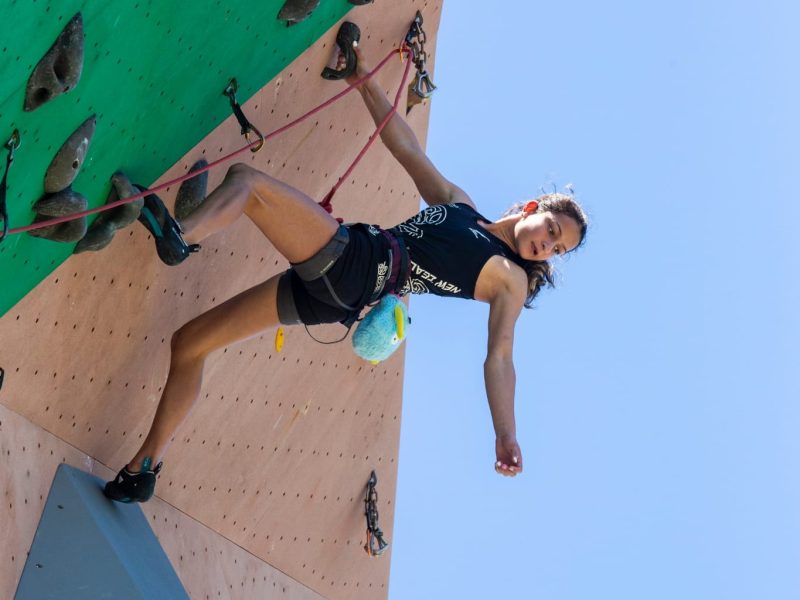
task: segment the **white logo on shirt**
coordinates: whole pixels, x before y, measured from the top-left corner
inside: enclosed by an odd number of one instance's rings
[[[489,238],[483,233],[473,228],[469,228],[469,229],[474,235],[477,240],[479,236],[486,240],[486,241],[490,242]]]

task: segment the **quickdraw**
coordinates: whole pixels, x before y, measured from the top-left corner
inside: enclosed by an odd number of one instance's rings
[[[369,556],[381,556],[389,545],[389,543],[383,539],[383,533],[378,524],[378,512],[377,508],[378,496],[376,489],[377,479],[374,469],[368,481],[365,502],[365,512],[367,524],[367,540],[364,546],[365,550]]]
[[[3,220],[2,233],[0,233],[0,243],[4,240],[9,230],[7,206],[7,179],[11,164],[12,164],[15,150],[20,147],[21,140],[20,135],[18,130],[14,130],[9,140],[5,143],[4,148],[8,151],[6,165],[4,174],[0,183],[0,217]],[[2,380],[0,378],[0,386]]]
[[[236,98],[236,93],[238,90],[238,83],[236,78],[232,78],[222,93],[229,99],[232,111],[238,122],[241,128],[241,133],[250,144],[251,142],[250,150],[254,153],[258,152],[263,146],[264,142],[264,137],[261,133],[246,117]],[[252,143],[250,139],[251,133],[255,133],[258,137],[258,143]]]
[[[406,36],[404,44],[412,50],[412,58],[417,71],[414,79],[408,87],[408,94],[406,114],[416,105],[431,97],[436,88],[427,70],[426,63],[428,58],[424,47],[427,40],[427,35],[423,28],[423,18],[421,12],[417,11],[416,15]]]

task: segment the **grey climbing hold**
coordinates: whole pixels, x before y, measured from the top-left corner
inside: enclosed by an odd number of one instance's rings
[[[138,219],[145,200],[141,198],[101,213],[91,226],[85,236],[78,243],[72,253],[78,254],[87,251],[97,251],[106,247],[112,240],[116,231],[129,225]],[[113,186],[106,201],[106,205],[137,194],[142,190],[131,183],[130,179],[122,172],[115,172],[111,179]]]
[[[277,15],[277,19],[286,21],[289,26],[296,24],[306,19],[318,6],[321,0],[287,0],[284,4]]]
[[[144,199],[140,198],[101,214],[105,219],[112,223],[115,229],[121,229],[131,224],[137,220],[144,205]],[[127,198],[138,194],[142,191],[133,184],[127,176],[123,173],[118,171],[112,175],[111,179],[113,186],[106,203],[110,203],[122,198]]]
[[[85,216],[78,219],[34,230],[28,231],[29,235],[54,241],[68,243],[73,243],[78,241],[84,237],[87,231],[87,220]],[[53,217],[38,214],[34,221],[36,223],[50,219]]]
[[[108,221],[98,223],[96,220],[85,235],[76,245],[72,253],[77,254],[88,251],[98,251],[109,245],[114,236],[116,229],[112,223]]]
[[[66,140],[51,162],[45,174],[44,187],[46,193],[53,193],[63,190],[73,182],[79,171],[86,157],[95,130],[96,116],[92,115]]]
[[[37,223],[59,217],[81,212],[87,209],[88,203],[85,197],[69,188],[67,188],[57,193],[46,195],[34,204],[34,210],[38,213],[33,223]],[[28,231],[29,235],[54,241],[69,243],[76,242],[83,238],[87,231],[87,220],[85,216],[78,219],[34,230]]]
[[[69,21],[46,54],[35,67],[28,81],[24,105],[24,111],[33,111],[52,99],[73,89],[79,82],[83,66],[84,56],[84,37],[82,17],[80,11]]]
[[[199,175],[182,183],[177,193],[174,212],[176,219],[180,221],[190,214],[194,210],[206,199],[207,191],[208,172],[205,171]],[[191,166],[189,173],[195,172],[207,166],[208,162],[204,159],[200,159]]]
[[[48,194],[44,196],[34,204],[33,208],[38,214],[49,218],[65,216],[87,210],[88,204],[87,199],[82,195],[74,191],[70,187],[56,193]]]

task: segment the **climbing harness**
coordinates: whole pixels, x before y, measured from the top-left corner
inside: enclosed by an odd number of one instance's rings
[[[222,93],[229,99],[232,111],[240,125],[242,134],[249,143],[250,141],[250,134],[254,133],[259,137],[258,142],[250,147],[251,152],[256,153],[263,147],[264,141],[264,137],[261,133],[245,116],[236,98],[236,93],[238,90],[238,83],[236,78],[232,78],[228,85]]]
[[[12,163],[15,150],[20,147],[21,141],[19,131],[15,129],[8,141],[4,144],[4,148],[8,151],[6,165],[3,177],[0,181],[0,217],[3,221],[2,232],[0,235],[0,242],[4,241],[9,229],[8,223],[7,202],[7,179],[9,170]]]
[[[365,500],[365,512],[367,525],[366,538],[364,549],[370,557],[380,556],[390,544],[384,540],[383,533],[378,524],[378,512],[377,508],[378,496],[376,489],[377,481],[377,477],[373,469],[367,484],[367,490]]]
[[[388,332],[383,319],[377,318],[369,319],[372,311],[362,320],[359,316],[364,308],[382,304],[388,295],[396,294],[397,290],[405,283],[408,271],[409,256],[402,237],[391,231],[378,230],[388,243],[388,257],[383,272],[378,271],[376,288],[369,290],[352,307],[340,299],[327,276],[327,272],[341,255],[349,240],[348,228],[341,225],[331,242],[316,255],[304,263],[296,264],[291,267],[303,281],[322,280],[332,301],[346,312],[347,317],[341,322],[347,329],[342,337],[333,341],[325,341],[317,339],[304,324],[307,333],[316,342],[327,345],[341,342],[347,337],[355,323],[362,321],[358,328],[363,331],[360,336],[363,343],[354,347],[358,355],[375,363],[388,357],[405,336],[400,335],[393,348],[386,347],[393,334]],[[362,226],[357,223],[354,227]]]
[[[427,35],[423,28],[423,16],[418,10],[404,42],[412,51],[412,59],[417,71],[414,79],[408,87],[408,94],[406,114],[410,112],[413,107],[431,96],[436,88],[427,70],[426,64],[427,60],[427,54],[424,47],[427,40]]]

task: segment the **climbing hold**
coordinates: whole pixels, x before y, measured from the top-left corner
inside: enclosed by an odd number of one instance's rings
[[[114,236],[116,229],[111,222],[107,221],[99,223],[96,220],[89,229],[86,234],[76,245],[73,251],[73,255],[88,251],[98,251],[109,245]]]
[[[126,227],[136,221],[140,215],[144,204],[144,198],[142,198],[129,202],[102,214],[117,230]],[[113,186],[106,203],[108,204],[122,198],[127,198],[135,195],[141,193],[141,189],[133,184],[127,176],[119,171],[113,174],[111,178]]]
[[[81,212],[86,210],[88,205],[87,200],[84,196],[74,191],[70,188],[66,188],[56,193],[51,194],[47,194],[35,203],[33,208],[39,215],[47,217],[59,217]]]
[[[92,115],[66,140],[51,162],[45,174],[44,187],[46,193],[55,193],[68,187],[75,179],[86,157],[95,130],[96,116]]]
[[[73,243],[78,241],[84,237],[87,231],[87,220],[85,216],[81,218],[62,223],[28,231],[29,235],[63,243]],[[38,215],[33,222],[36,223],[50,219],[51,217],[43,215]]]
[[[175,204],[175,216],[179,221],[185,218],[205,200],[207,191],[208,171],[204,172],[194,177],[183,182],[178,191]],[[200,159],[191,166],[189,173],[195,172],[208,166],[208,162],[204,159]]]
[[[84,38],[82,17],[80,11],[69,21],[48,51],[35,67],[28,81],[24,105],[24,111],[33,111],[50,100],[69,91],[75,87],[79,81],[82,71],[84,56]]]
[[[410,322],[405,304],[396,295],[390,294],[383,297],[379,303],[362,319],[352,337],[353,351],[362,358],[374,364],[387,359],[400,345],[407,335]]]
[[[104,212],[93,223],[84,237],[78,243],[72,253],[78,254],[87,251],[97,251],[106,247],[112,240],[116,231],[129,225],[138,219],[145,201],[140,198]],[[123,172],[115,172],[111,179],[113,185],[105,204],[110,204],[122,198],[127,198],[140,193],[140,189],[131,183],[128,177]]]
[[[394,308],[394,312],[396,331],[397,336],[400,341],[405,337],[405,321],[406,317],[405,313],[403,309],[404,305],[398,301]]]
[[[277,19],[286,21],[288,26],[296,24],[306,19],[320,4],[320,0],[287,0],[284,4],[277,15]]]
[[[283,327],[279,327],[276,332],[275,341],[275,350],[280,353],[283,349],[285,337]]]
[[[336,41],[338,46],[345,58],[346,62],[345,66],[340,70],[333,69],[327,66],[320,75],[327,80],[338,80],[343,79],[351,75],[356,70],[357,64],[357,57],[354,50],[354,43],[357,44],[360,39],[360,30],[357,25],[351,22],[345,21],[342,24],[337,34]]]
[[[68,187],[60,192],[46,195],[34,204],[34,209],[37,213],[34,223],[45,221],[53,218],[81,212],[87,209],[88,203],[85,197]],[[78,219],[29,231],[28,233],[32,236],[65,243],[71,243],[79,241],[87,233],[87,220],[85,216]]]
[[[375,0],[349,0],[349,3],[353,5],[360,6],[368,4],[373,2]]]

